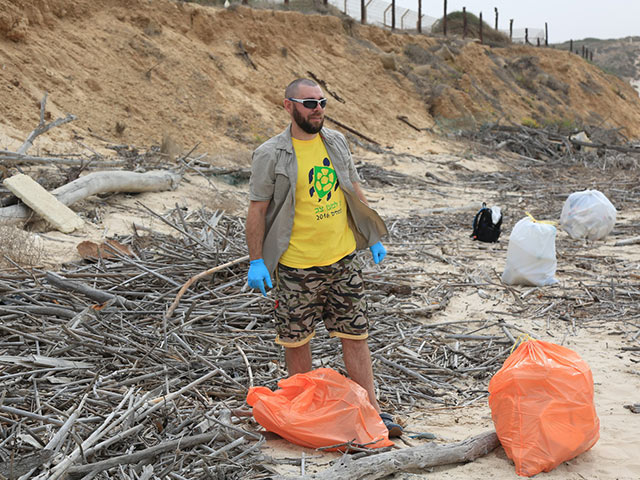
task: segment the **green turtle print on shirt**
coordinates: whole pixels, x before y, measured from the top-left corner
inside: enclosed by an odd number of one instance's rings
[[[326,156],[323,160],[323,166],[315,166],[309,170],[308,176],[310,185],[309,192],[310,197],[313,198],[315,193],[319,202],[326,196],[327,201],[331,199],[331,192],[337,190],[339,183],[335,171],[331,166],[330,161]]]

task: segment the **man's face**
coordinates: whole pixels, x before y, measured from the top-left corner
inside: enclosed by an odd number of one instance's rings
[[[288,101],[290,107],[287,109],[291,115],[293,121],[305,132],[309,134],[314,134],[319,132],[322,128],[324,120],[324,110],[319,104],[313,109],[307,108],[300,103]],[[324,98],[321,88],[317,86],[300,86],[295,98],[302,99],[320,99]]]

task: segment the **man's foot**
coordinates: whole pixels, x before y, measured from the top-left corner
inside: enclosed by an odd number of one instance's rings
[[[403,432],[403,428],[398,424],[393,422],[393,418],[390,414],[386,413],[380,413],[379,415],[388,430],[388,434],[389,438],[401,436]]]

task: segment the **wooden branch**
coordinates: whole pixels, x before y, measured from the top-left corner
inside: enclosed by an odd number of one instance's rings
[[[105,171],[101,172],[94,172],[73,181],[50,192],[62,203],[68,206],[80,200],[99,193],[114,192],[121,192],[134,193],[171,190],[176,188],[180,180],[180,174],[168,171],[153,171],[142,173],[123,171]],[[33,214],[32,210],[21,204],[0,208],[0,224],[17,224],[30,218]]]
[[[79,158],[45,157],[40,157],[21,154],[5,150],[0,150],[0,157],[5,165],[31,164],[48,165],[54,164],[80,166],[88,165],[90,160]],[[109,167],[122,166],[126,164],[126,161],[120,160],[101,160],[99,163],[100,167]]]
[[[417,131],[421,131],[424,130],[416,126],[411,123],[410,122],[406,116],[402,115],[399,115],[395,117],[412,128]]]
[[[18,478],[35,468],[39,467],[50,459],[53,455],[53,451],[50,449],[43,449],[28,455],[22,456],[19,458],[11,458],[4,462],[0,462],[0,478]]]
[[[65,291],[77,292],[82,294],[97,302],[104,303],[111,300],[116,304],[124,307],[130,310],[134,310],[136,308],[136,304],[120,296],[105,292],[91,287],[81,282],[67,279],[55,273],[48,271],[50,272],[46,272],[46,280],[51,284]]]
[[[100,472],[116,466],[121,465],[137,463],[143,460],[153,458],[159,454],[180,448],[185,448],[201,444],[207,443],[217,436],[219,432],[214,432],[186,437],[156,445],[131,454],[120,455],[106,460],[79,466],[70,467],[66,472],[73,477],[78,477],[86,474],[90,472]],[[239,444],[245,441],[244,436],[232,443]]]
[[[204,277],[223,269],[248,260],[250,256],[246,255],[221,265],[215,266],[192,277],[182,286],[173,302],[165,315],[165,320],[171,317],[181,298],[189,287],[198,280]]]
[[[26,140],[16,153],[21,154],[25,154],[32,145],[36,137],[56,127],[72,121],[76,119],[76,116],[69,114],[64,118],[57,119],[47,124],[45,122],[45,109],[48,93],[45,93],[40,106],[40,121],[38,125],[28,136]]]
[[[622,246],[640,243],[640,236],[636,237],[632,237],[627,239],[620,240],[615,242],[614,246]]]
[[[332,118],[325,114],[325,118],[330,121],[350,132],[356,135],[373,144],[380,146],[380,144],[374,140],[370,138],[359,132],[353,128],[348,126],[341,122]]]
[[[364,478],[371,480],[383,478],[398,472],[421,470],[435,466],[470,462],[492,451],[500,444],[495,431],[489,431],[457,443],[440,445],[432,443],[428,443],[415,447],[391,451],[354,460],[350,456],[345,456],[331,467],[316,474],[301,477],[279,476],[273,478],[279,480],[355,480]]]

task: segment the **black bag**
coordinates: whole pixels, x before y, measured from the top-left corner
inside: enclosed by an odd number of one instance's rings
[[[487,204],[483,202],[482,207],[475,216],[473,223],[473,232],[471,236],[474,240],[478,240],[484,242],[497,242],[501,232],[502,214],[500,214],[500,219],[494,224],[492,217],[492,210],[485,205]]]

